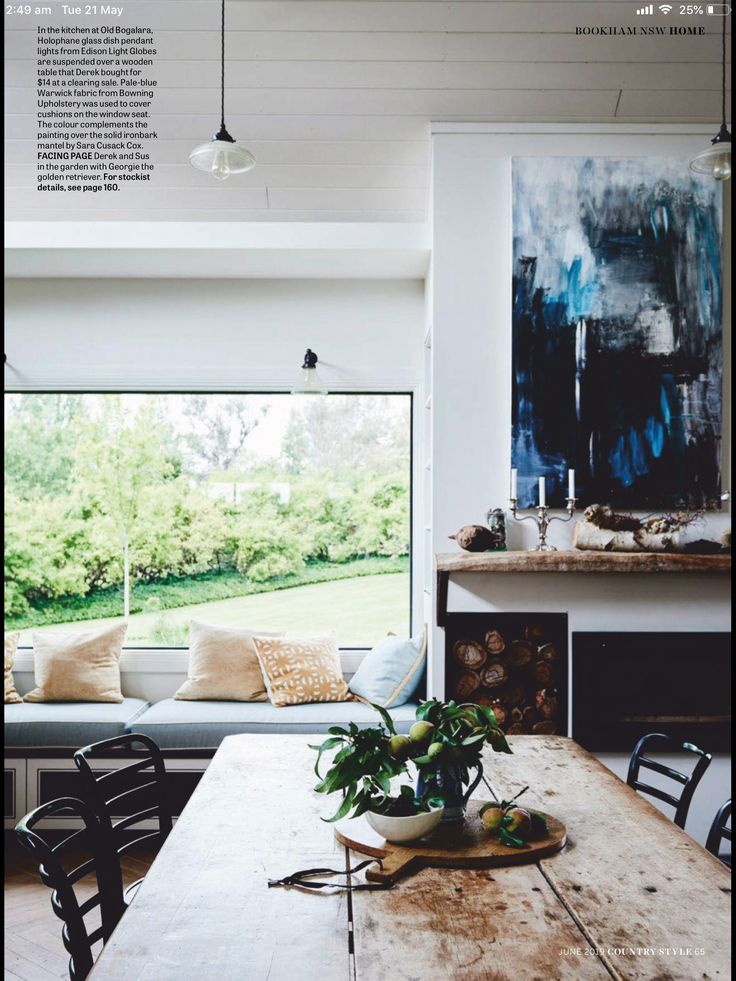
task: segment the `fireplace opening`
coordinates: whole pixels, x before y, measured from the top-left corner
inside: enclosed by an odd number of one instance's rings
[[[730,634],[711,632],[604,632],[575,632],[572,637],[572,736],[590,751],[631,751],[640,737],[651,732],[661,732],[682,741],[689,741],[710,752],[730,752],[731,687],[730,668]]]
[[[446,697],[462,703],[482,704],[492,708],[502,729],[508,734],[552,734],[567,735],[568,631],[566,614],[534,613],[451,613],[446,618]]]

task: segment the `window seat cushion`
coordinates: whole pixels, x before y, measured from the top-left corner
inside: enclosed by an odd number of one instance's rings
[[[162,749],[216,749],[226,736],[240,733],[285,734],[323,734],[331,726],[354,722],[362,728],[381,724],[379,713],[358,701],[314,703],[276,708],[269,702],[185,701],[166,699],[154,704],[127,726],[128,730],[145,734],[154,739]],[[406,733],[415,719],[416,703],[407,703],[389,711],[399,732]]]
[[[126,724],[132,725],[136,719],[150,704],[144,699],[125,697],[121,703],[77,702],[49,702],[10,704],[5,705],[5,747],[22,748],[50,747],[78,749],[90,743],[126,733]]]

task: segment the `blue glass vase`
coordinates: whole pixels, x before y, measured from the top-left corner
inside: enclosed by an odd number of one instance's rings
[[[480,761],[468,768],[477,770],[476,775],[466,790],[461,777],[461,769],[457,766],[446,767],[427,774],[420,772],[417,784],[416,793],[418,798],[440,796],[445,800],[445,808],[442,819],[443,823],[463,821],[467,802],[483,777],[483,767]]]

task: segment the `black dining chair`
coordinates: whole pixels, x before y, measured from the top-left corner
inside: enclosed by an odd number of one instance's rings
[[[16,826],[15,832],[21,843],[39,861],[39,872],[42,882],[51,889],[51,904],[54,912],[63,922],[62,939],[68,953],[70,981],[84,981],[94,964],[93,947],[99,942],[106,943],[125,910],[119,861],[93,810],[82,800],[66,797],[43,804],[24,817]],[[83,825],[53,845],[36,828],[44,819],[59,817],[71,818]],[[84,898],[89,889],[96,887],[96,891]]]
[[[662,733],[650,733],[641,738],[637,744],[631,757],[627,777],[627,784],[637,791],[667,803],[675,809],[674,822],[679,828],[684,828],[692,798],[699,783],[711,762],[712,756],[691,743],[682,742]],[[644,755],[652,749],[662,752],[673,753],[686,752],[694,755],[698,760],[689,776]],[[662,789],[643,782],[639,779],[640,769],[646,769],[665,776],[683,787],[678,797]]]
[[[732,805],[730,798],[718,810],[711,825],[705,846],[708,851],[730,868],[731,864],[731,855],[724,856],[720,855],[722,840],[732,841],[730,824]]]
[[[97,815],[102,831],[111,842],[118,859],[127,852],[143,844],[159,848],[173,828],[171,813],[166,801],[166,768],[161,750],[152,738],[134,733],[108,739],[83,747],[74,754],[74,760],[82,778],[81,795]],[[109,758],[122,754],[136,759],[116,769],[109,770]],[[143,879],[129,886],[124,892],[126,903],[131,901]]]

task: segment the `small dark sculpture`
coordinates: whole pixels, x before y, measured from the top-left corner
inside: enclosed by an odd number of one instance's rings
[[[493,548],[495,539],[491,530],[485,526],[477,525],[468,525],[461,528],[453,535],[447,536],[451,539],[455,540],[462,549],[472,552],[478,552],[487,551]]]
[[[502,509],[497,508],[488,512],[487,519],[490,526],[476,525],[468,525],[461,528],[453,535],[448,538],[455,540],[460,547],[466,551],[475,552],[502,550],[506,549],[505,528],[505,515]]]

